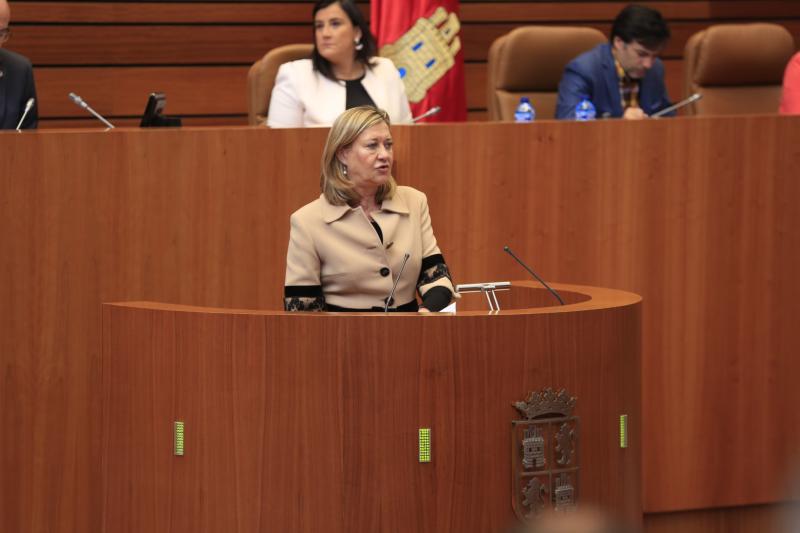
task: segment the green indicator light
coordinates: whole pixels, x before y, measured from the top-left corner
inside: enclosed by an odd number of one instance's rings
[[[174,456],[184,456],[184,422],[180,421],[174,421]]]
[[[427,463],[431,462],[431,428],[420,428],[418,431],[418,440],[419,438],[418,447],[419,449],[418,454],[420,463]]]
[[[620,444],[620,448],[624,449],[628,447],[628,430],[627,432],[628,415],[620,415],[619,420]]]

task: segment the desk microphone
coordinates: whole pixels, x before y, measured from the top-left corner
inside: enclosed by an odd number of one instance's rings
[[[399,272],[395,280],[389,296],[386,300],[384,309],[384,313],[388,313],[388,309],[391,301],[392,301],[395,291],[407,262],[411,255],[407,252],[404,256],[402,264]]]
[[[27,100],[22,116],[19,121],[19,122],[15,128],[17,132],[21,132],[21,127],[27,115],[35,104],[35,99],[32,97]]]
[[[514,254],[508,246],[504,246],[503,250],[511,256],[537,280],[558,300],[561,305],[565,305],[564,302],[558,293],[553,289],[528,266]]]
[[[673,105],[663,109],[651,115],[650,114],[650,118],[658,118],[692,103],[701,99],[703,95],[699,93],[695,93],[687,98]]]
[[[114,129],[114,126],[107,120],[93,109],[79,96],[72,92],[70,92],[68,96],[75,104],[84,109],[106,125],[110,129]]]
[[[412,123],[415,123],[430,116],[432,116],[440,112],[442,107],[438,106],[434,106],[434,107],[430,109],[421,115],[417,117],[412,119]]]

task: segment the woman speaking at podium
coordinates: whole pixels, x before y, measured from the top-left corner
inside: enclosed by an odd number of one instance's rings
[[[425,194],[410,187],[398,186],[392,176],[393,150],[389,118],[386,112],[368,105],[347,110],[335,120],[321,156],[321,196],[292,214],[285,282],[284,306],[287,311],[439,311],[449,304],[453,296],[453,288],[448,269],[434,237]],[[418,290],[423,304],[418,306],[415,295]]]
[[[313,7],[314,46],[311,58],[288,62],[280,66],[270,100],[267,125],[272,127],[329,126],[343,110],[362,105],[370,105],[386,109],[395,123],[410,123],[412,117],[403,82],[397,69],[390,59],[377,56],[377,45],[363,16],[352,0],[318,0]]]

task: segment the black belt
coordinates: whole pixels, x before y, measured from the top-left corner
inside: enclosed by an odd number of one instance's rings
[[[383,312],[385,308],[376,306],[371,308],[363,309],[348,308],[337,306],[326,302],[324,311],[335,312]],[[420,309],[415,299],[410,302],[393,308],[391,307],[387,310],[390,312],[416,312]]]

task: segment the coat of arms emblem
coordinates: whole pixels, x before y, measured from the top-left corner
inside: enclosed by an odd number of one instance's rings
[[[519,519],[526,522],[545,509],[553,509],[557,511],[568,511],[576,506],[578,494],[578,446],[579,420],[573,413],[577,398],[571,396],[563,389],[558,392],[549,388],[530,394],[527,400],[513,403],[523,419],[512,421],[512,471],[513,475],[512,504],[515,512]]]
[[[380,55],[391,59],[397,67],[405,86],[407,97],[411,103],[420,102],[425,96],[429,88],[442,78],[455,63],[455,57],[461,48],[461,42],[459,37],[460,21],[455,13],[449,13],[440,5],[429,18],[421,18],[402,36],[394,43],[384,45],[380,50]]]

